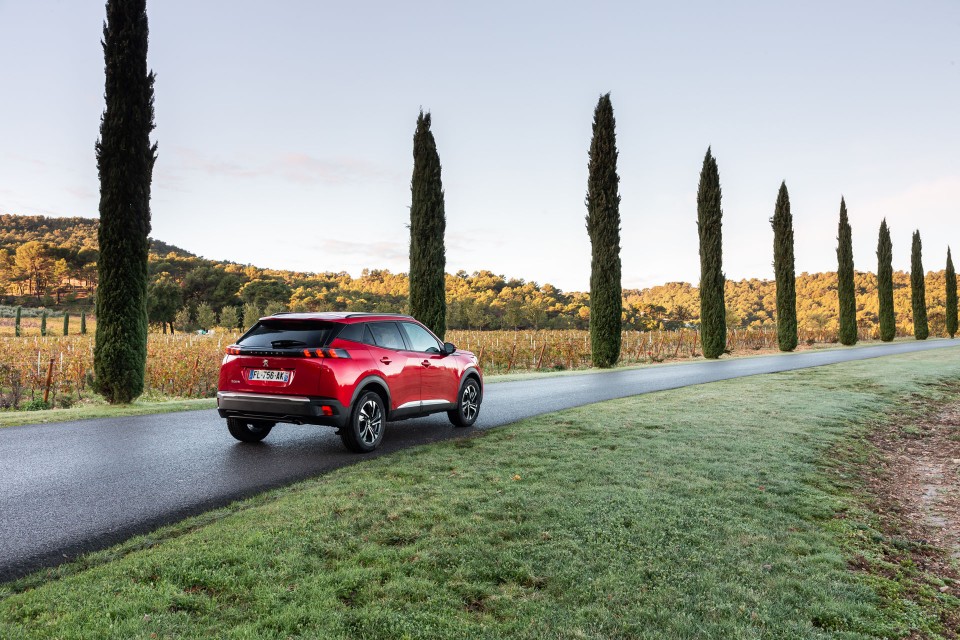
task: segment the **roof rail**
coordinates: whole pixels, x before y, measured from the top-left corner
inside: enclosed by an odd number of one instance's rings
[[[381,316],[385,316],[407,318],[411,318],[413,317],[405,314],[391,313],[365,312],[351,312],[344,317],[348,318],[357,317]]]

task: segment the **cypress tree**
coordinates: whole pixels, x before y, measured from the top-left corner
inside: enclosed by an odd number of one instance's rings
[[[957,281],[950,249],[948,246],[945,276],[945,316],[946,330],[950,338],[954,338],[958,327],[958,302]]]
[[[47,313],[45,310],[41,315],[40,333],[43,338],[47,335]]]
[[[590,326],[592,361],[594,366],[604,368],[614,366],[619,359],[621,347],[622,302],[620,243],[620,221],[617,164],[618,152],[616,146],[614,113],[609,93],[601,96],[595,109],[592,138],[589,153],[586,227],[591,241]]]
[[[798,343],[796,301],[795,265],[794,256],[794,237],[788,190],[784,181],[781,185],[776,202],[774,215],[771,221],[774,233],[774,267],[776,282],[776,310],[779,350],[787,352],[794,350]]]
[[[849,223],[844,199],[841,200],[837,250],[838,264],[839,334],[839,342],[844,345],[854,345],[857,341],[856,301],[854,279],[854,269],[852,245],[852,232]]]
[[[412,200],[410,211],[410,255],[409,300],[410,314],[427,326],[441,339],[445,337],[446,323],[445,277],[445,215],[444,194],[441,177],[441,166],[434,137],[431,131],[431,114],[421,110],[417,122],[413,143],[414,166],[411,184]]]
[[[15,320],[15,337],[21,337],[21,308],[19,305],[16,309]]]
[[[80,321],[80,335],[86,335],[87,333],[86,319],[86,315],[85,311],[82,311]]]
[[[725,276],[722,271],[722,229],[721,190],[717,163],[708,147],[701,172],[697,197],[699,244],[701,272],[699,292],[700,301],[701,339],[703,353],[706,358],[719,358],[726,348],[726,312],[724,296]]]
[[[918,229],[912,236],[911,263],[911,294],[915,339],[924,341],[929,335],[925,296],[925,275],[922,264],[922,248],[920,235]]]
[[[69,313],[64,313],[63,322],[63,328],[62,335],[66,337],[69,333]]]
[[[879,328],[881,340],[887,342],[892,341],[896,333],[896,324],[893,293],[892,244],[888,227],[885,218],[880,227],[877,252],[878,262],[878,270],[877,274],[879,306]]]
[[[154,74],[147,69],[148,27],[145,0],[107,0],[102,44],[105,60],[105,110],[102,116],[96,154],[100,181],[98,287],[96,302],[97,321],[94,360],[96,388],[110,403],[128,403],[142,393],[144,381],[147,329],[148,236],[150,229],[150,189],[157,147],[149,141],[154,125]]]

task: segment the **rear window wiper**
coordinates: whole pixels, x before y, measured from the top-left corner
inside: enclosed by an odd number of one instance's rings
[[[305,342],[297,340],[283,339],[285,340],[275,340],[270,343],[273,348],[282,348],[291,347],[306,346]]]

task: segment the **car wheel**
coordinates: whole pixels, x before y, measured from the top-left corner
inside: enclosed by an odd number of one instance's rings
[[[479,384],[474,378],[468,378],[461,390],[457,408],[448,412],[448,417],[455,427],[469,427],[473,425],[478,417],[481,400],[481,396]]]
[[[243,442],[254,443],[262,441],[270,432],[274,424],[266,422],[254,421],[236,418],[228,418],[227,423],[228,429],[231,435],[238,440]]]
[[[362,394],[355,404],[348,424],[341,428],[340,432],[341,438],[346,448],[353,452],[360,453],[366,453],[375,450],[383,439],[386,416],[383,399],[375,392],[369,391]]]

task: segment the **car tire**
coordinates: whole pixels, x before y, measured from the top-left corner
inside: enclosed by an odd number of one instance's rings
[[[448,418],[455,427],[463,428],[472,426],[476,422],[479,412],[482,397],[479,384],[476,379],[471,377],[467,379],[460,391],[456,410],[448,411]]]
[[[274,424],[267,422],[253,421],[237,418],[229,418],[227,421],[228,430],[233,437],[240,441],[250,443],[254,443],[262,441],[270,432]]]
[[[383,400],[380,395],[372,391],[368,391],[361,394],[354,405],[348,424],[341,428],[339,433],[346,448],[354,453],[368,453],[376,449],[382,441],[386,422],[386,413]]]

